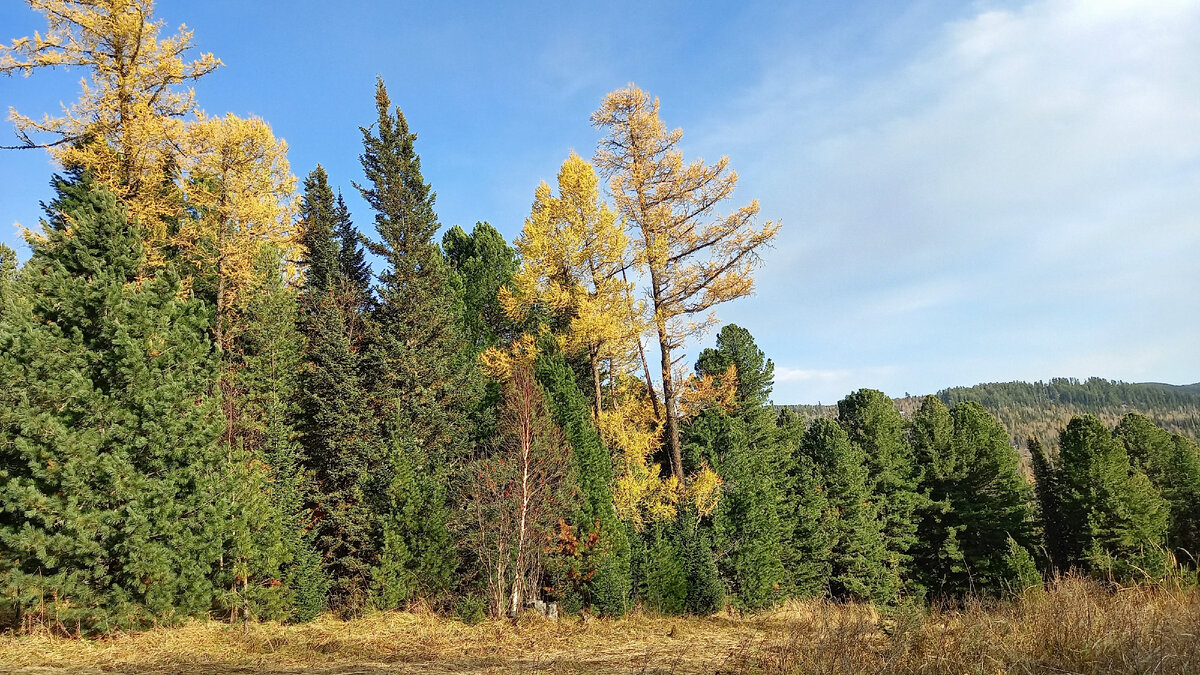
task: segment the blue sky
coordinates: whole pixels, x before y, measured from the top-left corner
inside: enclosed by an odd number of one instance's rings
[[[684,129],[684,158],[729,156],[741,179],[734,206],[757,197],[764,218],[783,220],[783,229],[758,276],[758,294],[721,307],[719,317],[748,327],[777,366],[776,402],[831,402],[861,386],[899,395],[976,382],[1073,376],[1180,383],[1200,381],[1200,45],[1200,2],[1099,0],[1014,2],[593,3],[576,9],[559,3],[248,2],[160,0],[157,12],[170,28],[186,22],[202,51],[213,51],[227,65],[197,85],[198,101],[208,113],[259,114],[289,143],[293,171],[301,177],[320,161],[344,192],[360,226],[371,219],[349,182],[360,179],[358,126],[372,122],[374,77],[381,74],[419,137],[417,148],[445,226],[488,220],[511,240],[518,234],[539,180],[551,180],[571,149],[590,157],[598,136],[587,120],[605,93],[632,81],[661,99],[664,122]],[[17,245],[15,223],[36,224],[52,167],[43,153],[26,151],[0,154],[0,240]],[[38,115],[76,98],[78,71],[0,79],[0,104]],[[45,26],[22,2],[0,4],[0,40],[26,35]]]

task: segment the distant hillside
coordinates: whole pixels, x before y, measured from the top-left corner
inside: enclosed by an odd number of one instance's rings
[[[966,400],[978,401],[1001,420],[1013,438],[1023,446],[1026,438],[1033,434],[1051,446],[1057,445],[1057,435],[1073,415],[1091,413],[1113,426],[1127,412],[1140,412],[1165,429],[1200,440],[1200,384],[1174,385],[1159,383],[1128,383],[1093,377],[1083,381],[1073,378],[1056,378],[1049,381],[988,383],[967,387],[953,387],[936,393],[948,406]],[[837,415],[836,406],[788,405],[779,407],[792,409],[805,418]],[[920,405],[922,396],[896,399],[897,408],[907,416]]]

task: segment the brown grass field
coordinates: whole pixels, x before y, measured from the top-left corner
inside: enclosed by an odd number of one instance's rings
[[[706,618],[661,618],[636,613],[622,620],[568,619],[554,622],[532,616],[471,626],[429,614],[390,612],[347,622],[327,617],[306,625],[286,626],[270,623],[231,624],[197,621],[178,627],[96,639],[80,639],[44,634],[0,636],[0,672],[33,673],[449,673],[472,672],[663,673],[946,673],[1200,673],[1200,591],[1143,587],[1109,590],[1087,581],[1070,579],[1058,582],[1048,591],[1000,604],[972,603],[957,609],[899,609],[882,616],[870,607],[822,602],[793,603],[758,615],[723,614]]]

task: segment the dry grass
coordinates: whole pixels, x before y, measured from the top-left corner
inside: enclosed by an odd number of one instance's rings
[[[678,619],[634,615],[622,620],[565,620],[554,622],[533,618],[469,626],[427,614],[383,613],[350,622],[327,618],[301,626],[255,624],[240,627],[208,621],[97,640],[80,640],[46,635],[0,636],[0,671],[28,673],[90,672],[219,673],[261,672],[412,673],[492,672],[723,673],[741,672],[776,673],[1200,673],[1200,592],[1139,588],[1111,592],[1081,580],[1065,580],[1047,593],[991,607],[976,603],[957,610],[901,610],[883,618],[871,608],[817,602],[795,603],[761,615]]]

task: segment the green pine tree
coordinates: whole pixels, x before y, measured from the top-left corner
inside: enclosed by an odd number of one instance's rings
[[[4,312],[4,308],[8,302],[9,290],[16,278],[18,269],[16,254],[14,250],[0,242],[0,317]]]
[[[1030,454],[1035,483],[1035,493],[1037,498],[1042,541],[1048,561],[1048,569],[1055,572],[1065,570],[1068,559],[1064,547],[1064,531],[1060,499],[1061,491],[1058,479],[1058,471],[1045,452],[1039,440],[1035,437],[1029,437],[1026,442]]]
[[[1143,415],[1129,412],[1115,428],[1115,435],[1124,445],[1133,464],[1143,471],[1168,503],[1169,511],[1167,544],[1181,560],[1195,565],[1200,554],[1200,451],[1193,441],[1177,434],[1171,434],[1157,426]]]
[[[513,329],[498,300],[500,289],[511,284],[519,265],[516,251],[493,226],[486,222],[478,222],[469,235],[457,225],[449,229],[443,237],[442,244],[447,260],[461,281],[463,313],[463,334],[467,342],[478,352],[500,344],[512,337]]]
[[[702,457],[723,479],[722,495],[713,518],[714,544],[723,553],[719,567],[736,606],[748,609],[759,609],[769,606],[779,597],[785,575],[781,556],[783,527],[779,513],[782,496],[778,483],[781,451],[776,416],[768,404],[773,384],[773,364],[756,345],[748,330],[729,323],[719,332],[715,348],[702,350],[695,368],[697,375],[721,378],[731,364],[736,369],[737,385],[734,409],[728,413],[715,409],[706,411],[684,424],[682,432],[686,465],[691,470],[698,468],[697,456]]]
[[[206,612],[214,605],[226,534],[241,514],[222,508],[221,497],[231,492],[225,457],[218,446],[223,427],[217,398],[211,394],[220,367],[211,338],[213,310],[198,300],[181,298],[179,279],[169,268],[149,278],[138,278],[145,262],[141,228],[128,222],[113,196],[86,177],[55,179],[56,198],[47,209],[44,237],[30,238],[32,256],[12,290],[15,298],[0,324],[0,377],[5,383],[0,404],[0,592],[17,606],[26,620],[51,622],[68,630],[103,631],[167,623]]]
[[[1060,436],[1060,480],[1065,549],[1070,563],[1087,571],[1124,578],[1136,578],[1161,574],[1165,562],[1162,555],[1169,509],[1144,472],[1133,466],[1123,443],[1095,416],[1074,417]]]
[[[831,596],[837,599],[871,600],[888,604],[897,600],[901,590],[901,582],[893,553],[888,551],[884,520],[872,490],[867,458],[861,445],[851,443],[845,430],[836,421],[820,418],[812,423],[802,438],[800,453],[811,462],[820,478],[828,510],[832,517],[830,540],[827,556],[830,571],[827,585]]]
[[[974,592],[999,594],[1007,588],[1009,572],[1002,559],[1009,549],[1008,540],[1013,539],[1023,548],[1031,541],[1031,514],[1029,488],[1019,471],[1019,458],[1000,423],[977,403],[961,402],[950,412],[937,397],[927,397],[912,422],[913,445],[921,468],[922,488],[937,507],[927,510],[919,531],[921,535],[914,567],[931,594],[961,595]]]
[[[860,448],[865,458],[872,492],[879,508],[889,563],[897,577],[906,578],[911,559],[910,550],[917,542],[917,524],[920,513],[928,507],[928,499],[918,491],[920,474],[905,433],[904,423],[890,398],[876,390],[862,389],[838,402],[838,419],[847,433],[850,442]]]
[[[785,409],[778,416],[780,446],[786,449],[784,462],[780,472],[781,561],[784,569],[783,594],[789,596],[805,598],[824,596],[828,591],[828,580],[832,573],[830,556],[837,530],[837,516],[830,507],[822,477],[814,461],[802,452],[801,444],[805,430],[803,423],[794,412]]]

